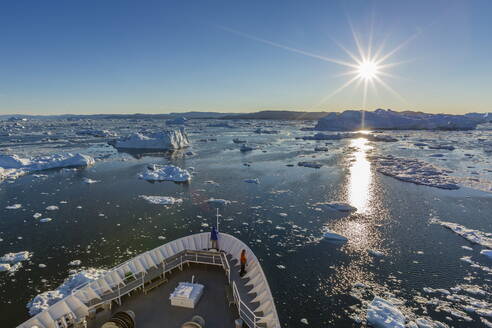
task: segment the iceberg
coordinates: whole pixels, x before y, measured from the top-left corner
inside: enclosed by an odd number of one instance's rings
[[[32,172],[57,168],[62,168],[83,167],[93,165],[95,162],[94,158],[90,156],[81,154],[63,153],[65,154],[56,154],[26,158],[22,158],[14,154],[12,155],[0,154],[0,181],[7,178],[13,179],[25,174]]]
[[[374,111],[367,111],[349,110],[342,112],[333,112],[320,119],[315,127],[316,130],[333,131],[354,131],[364,129],[384,129],[407,130],[470,130],[475,129],[480,122],[464,115],[432,114],[408,111],[398,112],[388,109],[378,109]]]
[[[147,135],[136,133],[124,138],[116,140],[114,143],[114,147],[121,149],[140,149],[163,150],[175,150],[184,148],[189,146],[189,140],[187,135],[182,128],[179,130],[164,131]]]
[[[155,164],[153,165],[149,165],[146,170],[138,175],[140,179],[151,181],[168,181],[183,182],[187,182],[191,180],[191,173],[185,169],[182,169],[176,166],[172,165],[159,165]]]

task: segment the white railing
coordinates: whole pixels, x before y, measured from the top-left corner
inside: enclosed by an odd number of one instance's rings
[[[164,259],[161,263],[163,268],[162,271],[158,271],[156,275],[147,280],[148,282],[156,278],[160,275],[164,275],[169,272],[178,267],[182,270],[184,264],[195,263],[222,266],[229,280],[230,278],[230,266],[224,254],[219,252],[185,250],[173,257]],[[88,285],[93,290],[101,297],[102,301],[91,304],[85,304],[91,309],[112,301],[117,300],[120,305],[122,297],[139,288],[145,288],[146,278],[149,278],[147,272],[137,275],[130,271],[129,274],[122,278],[123,283],[116,286],[110,286],[112,290],[108,293],[104,293],[105,290],[101,288],[97,285],[97,281],[88,282],[81,285],[72,290],[72,296]],[[132,259],[111,270],[114,271],[123,266],[134,259]],[[166,260],[170,260],[172,264],[167,266]],[[131,277],[133,279],[128,281]],[[212,261],[207,261],[207,259]]]
[[[239,315],[250,328],[255,328],[259,327],[258,323],[259,321],[262,317],[257,316],[247,305],[247,304],[242,301],[236,284],[234,281],[232,284],[233,291],[233,295],[238,308]]]

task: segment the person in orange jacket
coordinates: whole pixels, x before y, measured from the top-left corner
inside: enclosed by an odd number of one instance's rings
[[[240,260],[241,267],[240,274],[241,278],[246,272],[245,269],[247,262],[246,254],[246,250],[244,248],[241,253]]]

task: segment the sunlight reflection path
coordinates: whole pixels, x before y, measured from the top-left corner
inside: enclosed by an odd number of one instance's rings
[[[369,210],[372,196],[371,187],[373,176],[371,169],[371,164],[367,157],[367,152],[373,147],[368,144],[368,140],[364,138],[358,138],[351,141],[350,146],[355,148],[354,156],[354,160],[351,164],[349,171],[349,179],[347,187],[348,201],[351,205],[357,208],[357,213],[367,213]]]

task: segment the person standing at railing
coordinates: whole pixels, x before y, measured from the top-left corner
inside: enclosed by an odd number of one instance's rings
[[[211,248],[218,250],[219,250],[218,243],[218,232],[215,226],[213,226],[211,232],[211,237],[210,235],[211,243]]]
[[[240,274],[241,278],[246,272],[245,269],[247,262],[246,254],[246,250],[244,248],[241,253],[240,260],[241,267]]]

